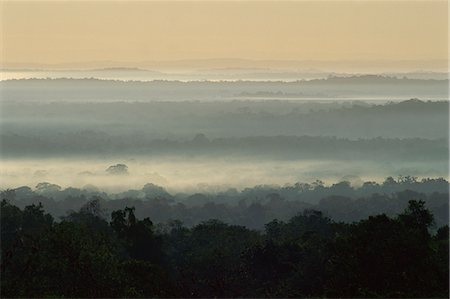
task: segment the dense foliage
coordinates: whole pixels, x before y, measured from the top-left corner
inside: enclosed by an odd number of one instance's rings
[[[78,212],[72,212],[58,222],[39,204],[19,208],[4,199],[1,204],[1,291],[3,297],[449,297],[448,240],[448,225],[430,231],[434,224],[433,216],[422,201],[411,200],[403,212],[393,217],[380,214],[351,224],[336,222],[326,217],[320,211],[308,210],[286,221],[274,220],[266,224],[263,232],[240,226],[227,224],[218,220],[207,220],[189,229],[178,220],[157,228],[149,218],[139,219],[132,207],[116,210],[107,218],[99,200],[89,201]]]
[[[355,187],[345,180],[331,185],[326,185],[320,181],[309,183],[298,183],[284,186],[262,185],[240,190],[233,189],[217,192],[185,193],[171,194],[162,187],[148,183],[141,189],[124,191],[116,194],[110,194],[89,187],[80,189],[71,187],[64,189],[57,185],[48,183],[39,183],[34,189],[25,186],[1,192],[0,196],[20,208],[30,205],[42,203],[49,214],[56,218],[64,216],[70,211],[78,210],[89,201],[98,199],[108,215],[113,211],[132,206],[136,208],[135,214],[139,218],[149,217],[156,224],[178,219],[185,225],[190,227],[213,218],[230,224],[243,226],[253,229],[263,230],[265,224],[276,218],[285,221],[306,209],[317,210],[336,221],[350,222],[359,221],[373,215],[384,213],[390,217],[402,212],[409,200],[420,200],[425,201],[428,209],[433,213],[436,226],[442,226],[449,223],[448,211],[449,187],[448,181],[442,178],[425,178],[420,180],[410,176],[400,176],[397,178],[387,177],[383,183],[369,182],[361,182],[359,187]]]

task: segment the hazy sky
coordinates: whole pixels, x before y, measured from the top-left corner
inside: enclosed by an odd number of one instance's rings
[[[193,59],[237,58],[265,60],[447,60],[448,12],[446,1],[334,1],[292,1],[288,2],[230,1],[226,2],[212,1],[141,1],[137,2],[125,1],[5,1],[1,1],[2,51],[3,66],[26,63],[52,64],[57,63],[103,61],[132,62]]]

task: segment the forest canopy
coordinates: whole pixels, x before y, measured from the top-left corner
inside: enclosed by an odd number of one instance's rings
[[[148,218],[137,218],[135,206],[113,211],[108,221],[98,200],[92,201],[58,221],[45,211],[42,204],[25,206],[22,210],[5,199],[1,203],[1,282],[2,296],[13,297],[250,297],[448,297],[448,225],[440,227],[431,234],[430,229],[434,224],[433,214],[428,210],[424,201],[410,200],[402,213],[392,217],[385,214],[374,215],[350,224],[334,221],[317,210],[307,210],[285,221],[274,219],[266,224],[262,232],[212,219],[198,224],[190,228],[175,220],[164,226],[157,226]]]

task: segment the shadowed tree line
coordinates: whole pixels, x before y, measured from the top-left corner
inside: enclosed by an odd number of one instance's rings
[[[391,217],[400,213],[411,199],[424,201],[434,216],[437,227],[449,223],[448,208],[448,181],[441,178],[434,179],[426,178],[420,180],[410,176],[401,176],[397,178],[387,177],[383,183],[365,182],[359,187],[353,187],[349,182],[345,181],[327,186],[321,181],[310,183],[298,183],[281,187],[266,185],[257,186],[239,191],[232,189],[218,193],[170,194],[162,187],[151,184],[147,184],[140,190],[130,190],[116,194],[108,194],[92,188],[84,189],[71,188],[63,189],[57,185],[49,183],[40,183],[33,189],[25,186],[1,192],[2,198],[8,199],[10,203],[22,208],[28,205],[42,203],[52,216],[58,218],[65,215],[70,211],[76,211],[92,199],[97,199],[108,213],[131,206],[136,207],[136,216],[140,218],[150,217],[155,224],[164,223],[174,219],[181,220],[188,228],[213,217],[229,224],[245,226],[252,229],[263,229],[265,224],[275,218],[285,221],[296,215],[297,212],[307,209],[317,210],[337,221],[350,222],[362,220],[369,216],[384,213]]]
[[[338,222],[326,217],[319,211],[307,210],[285,221],[275,219],[267,223],[261,232],[241,226],[227,224],[218,220],[207,220],[190,228],[177,221],[156,227],[149,218],[139,218],[134,207],[114,210],[108,218],[99,200],[89,201],[76,212],[71,212],[58,221],[44,211],[42,204],[25,206],[22,210],[5,199],[1,202],[1,291],[3,297],[449,297],[448,280],[448,225],[436,228],[433,215],[427,208],[424,201],[409,200],[400,214],[391,217],[381,214],[351,223]]]

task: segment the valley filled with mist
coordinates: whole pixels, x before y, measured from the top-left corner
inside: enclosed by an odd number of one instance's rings
[[[357,189],[365,182],[383,182],[386,177],[410,176],[421,178],[448,178],[448,80],[440,78],[416,78],[376,75],[350,75],[288,81],[134,81],[76,78],[77,72],[71,72],[73,78],[16,78],[0,81],[1,99],[1,186],[4,190],[27,186],[33,188],[41,183],[55,184],[60,188],[95,189],[108,194],[120,194],[129,190],[139,190],[147,184],[154,184],[173,194],[214,194],[264,185],[276,188],[302,183],[320,181],[329,186],[341,182],[347,182]],[[112,73],[117,78],[124,74],[144,71],[120,69],[91,70],[92,74]],[[116,165],[123,165],[123,171],[112,173],[107,170]]]
[[[307,81],[288,82],[178,82],[170,81],[134,82],[67,79],[28,79],[0,81],[2,93],[1,112],[2,188],[14,188],[20,185],[33,185],[45,181],[68,187],[82,188],[86,185],[93,185],[114,192],[141,187],[147,183],[155,183],[175,192],[243,188],[261,184],[283,184],[321,180],[332,184],[347,177],[357,177],[361,180],[382,180],[388,176],[409,175],[421,177],[448,177],[448,108],[444,87],[447,81],[399,79],[375,76],[367,76]],[[285,94],[301,94],[306,87],[324,91],[328,88],[361,94],[366,88],[362,81],[373,90],[378,89],[388,92],[384,87],[402,90],[416,89],[419,94],[440,95],[440,100],[413,99],[403,100],[354,100],[335,98],[300,99],[286,98]],[[124,164],[129,168],[122,177],[110,176],[105,169],[114,164]],[[248,95],[271,96],[264,99]],[[404,87],[398,85],[402,82],[409,85]]]

